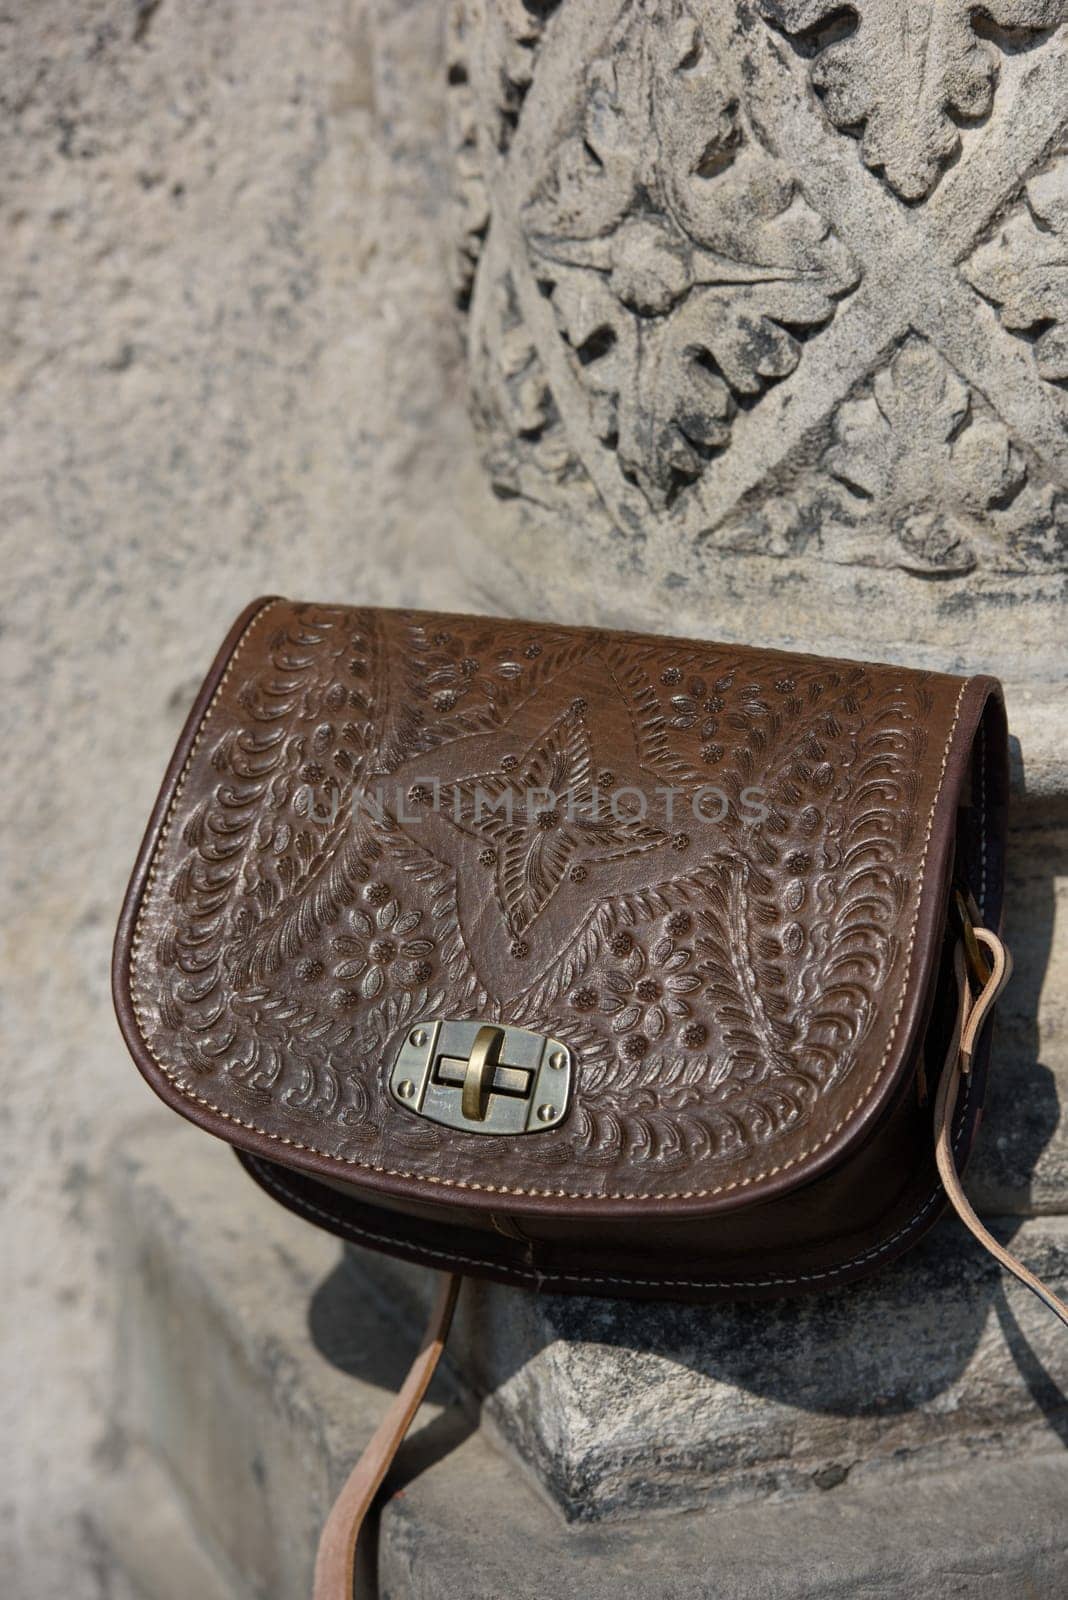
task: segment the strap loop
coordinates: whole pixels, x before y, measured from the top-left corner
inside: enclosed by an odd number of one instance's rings
[[[962,1076],[970,1072],[976,1042],[992,1007],[1011,976],[1012,966],[1010,953],[998,937],[985,928],[975,926],[974,937],[990,957],[991,973],[973,995],[963,942],[954,950],[954,971],[958,992],[958,1012],[936,1099],[934,1122],[937,1165],[945,1191],[962,1222],[985,1249],[1044,1303],[1068,1328],[1068,1307],[1044,1283],[996,1240],[978,1217],[964,1193],[955,1164],[952,1147],[952,1125]]]

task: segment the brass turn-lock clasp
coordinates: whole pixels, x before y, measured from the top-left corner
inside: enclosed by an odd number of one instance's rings
[[[410,1027],[401,1045],[390,1078],[391,1094],[407,1109],[437,1123],[475,1133],[516,1135],[555,1128],[565,1115],[571,1090],[572,1066],[570,1051],[560,1041],[524,1029],[478,1021],[427,1021]]]
[[[462,1116],[469,1121],[481,1121],[485,1119],[489,1095],[504,1038],[504,1029],[490,1025],[484,1025],[478,1030],[466,1064],[461,1099]]]

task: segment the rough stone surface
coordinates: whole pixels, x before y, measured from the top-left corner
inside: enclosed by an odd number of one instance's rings
[[[168,1473],[147,1453],[133,1448],[125,1454],[122,1473],[100,1487],[85,1532],[101,1573],[107,1575],[109,1600],[226,1600],[241,1600],[241,1584],[227,1573],[204,1547],[195,1523]]]
[[[685,618],[728,589],[737,630],[800,637],[831,633],[871,649],[962,650],[978,621],[988,658],[1061,675],[1049,629],[1063,592],[1068,533],[1063,247],[1068,183],[1065,8],[1061,0],[1005,0],[978,14],[954,2],[902,28],[897,7],[861,0],[846,12],[830,0],[742,0],[737,6],[597,0],[527,7],[504,0],[460,0],[452,12],[450,98],[458,199],[458,299],[466,308],[471,376],[488,468],[498,493],[530,509],[522,564],[585,594],[602,590],[605,564],[630,577]],[[576,574],[565,552],[578,539],[598,557]]]
[[[114,1281],[100,1183],[118,1120],[151,1103],[120,1045],[107,993],[110,944],[126,877],[157,786],[197,685],[232,618],[257,592],[492,609],[466,546],[469,509],[484,494],[469,433],[443,244],[444,170],[439,5],[259,0],[160,5],[122,0],[37,0],[7,10],[0,32],[2,276],[0,502],[3,651],[5,1082],[0,1140],[5,1296],[0,1363],[0,1569],[11,1600],[98,1600],[109,1594],[107,1569],[87,1559],[78,1522],[108,1443]]]
[[[629,1462],[630,1485],[644,1514],[619,1524],[566,1519],[509,1452],[501,1453],[443,1374],[398,1461],[378,1540],[363,1553],[378,1564],[381,1596],[511,1600],[572,1595],[626,1594],[668,1600],[716,1594],[799,1600],[940,1593],[982,1596],[1054,1593],[1068,1574],[1068,1548],[1060,1515],[1064,1470],[1054,1428],[1036,1434],[1027,1453],[995,1441],[993,1416],[960,1418],[962,1449],[956,1461],[903,1446],[872,1473],[845,1457],[825,1464],[808,1479],[767,1471],[756,1495],[703,1495],[697,1513],[652,1514],[669,1443],[657,1429],[657,1407],[666,1389],[689,1384],[687,1407],[714,1428],[731,1391],[700,1370],[715,1350],[756,1414],[762,1405],[753,1374],[771,1344],[742,1346],[736,1313],[689,1313],[558,1301],[545,1321],[535,1298],[516,1291],[500,1296],[513,1310],[512,1328],[526,1329],[527,1403],[546,1404],[549,1379],[579,1402],[598,1390],[597,1365],[618,1360],[629,1406],[613,1405],[614,1425],[632,1405],[644,1414],[645,1463]],[[415,1334],[395,1320],[407,1307],[403,1293],[382,1297],[367,1253],[342,1264],[337,1244],[271,1204],[219,1144],[177,1125],[158,1131],[137,1124],[124,1133],[108,1187],[116,1219],[122,1334],[114,1426],[87,1536],[97,1552],[115,1551],[119,1576],[140,1600],[195,1592],[209,1600],[303,1596],[325,1500],[373,1429],[414,1347]],[[852,1384],[869,1374],[883,1396],[902,1373],[894,1358],[879,1372],[878,1350],[899,1341],[874,1335],[839,1374],[825,1370],[831,1351],[797,1337],[789,1352],[796,1383],[832,1432],[841,1425],[832,1394],[854,1411]],[[1049,1349],[1035,1338],[1031,1356],[1036,1418],[1055,1381],[1042,1371]],[[976,1335],[989,1288],[980,1269],[967,1284]],[[474,1329],[461,1320],[449,1354],[462,1360]],[[892,1402],[883,1415],[887,1445],[904,1415]],[[998,1314],[1019,1356],[1025,1348],[1003,1305]],[[546,1335],[558,1340],[551,1370],[536,1346]],[[947,1333],[948,1363],[961,1356],[953,1326]],[[939,1429],[938,1407],[919,1400],[921,1413]],[[953,1404],[974,1380],[941,1401],[952,1422]],[[689,1376],[671,1377],[664,1351]],[[600,1316],[601,1343],[590,1339],[594,1316]],[[501,1320],[495,1333],[517,1338]]]
[[[859,1491],[847,1482],[800,1502],[773,1500],[720,1515],[716,1510],[644,1519],[638,1526],[567,1528],[514,1477],[502,1471],[499,1460],[476,1435],[385,1506],[380,1544],[381,1600],[573,1600],[617,1600],[621,1594],[641,1600],[903,1600],[1034,1600],[1063,1591],[1068,1572],[1063,1530],[1063,1462],[1040,1456],[1015,1468],[978,1463],[969,1472]]]
[[[171,1550],[183,1549],[186,1572],[196,1562],[237,1600],[294,1598],[308,1594],[318,1530],[352,1462],[366,1444],[416,1352],[418,1337],[368,1284],[340,1268],[341,1246],[275,1206],[255,1188],[225,1147],[177,1124],[158,1130],[140,1123],[129,1130],[116,1152],[108,1183],[115,1241],[120,1333],[109,1437],[89,1517],[99,1545],[114,1551],[120,1567],[155,1600],[170,1600]],[[434,1424],[451,1389],[443,1372],[414,1430]],[[154,1555],[131,1501],[158,1520],[166,1540]]]
[[[484,1419],[570,1519],[593,1521],[636,1517],[656,1508],[714,1505],[816,1491],[837,1478],[875,1485],[910,1471],[960,1467],[981,1458],[1023,1460],[1068,1438],[1068,1357],[1057,1326],[1026,1290],[1002,1282],[998,1268],[950,1221],[904,1259],[861,1286],[773,1305],[699,1308],[539,1296],[470,1283],[465,1290],[452,1351],[468,1387],[485,1396]],[[1068,1222],[1053,1218],[994,1228],[1048,1280],[1068,1288]],[[414,1301],[427,1302],[428,1276],[355,1251],[359,1270]]]

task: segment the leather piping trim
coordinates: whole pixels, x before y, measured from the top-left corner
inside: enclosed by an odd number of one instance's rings
[[[524,1279],[537,1289],[552,1283],[668,1288],[751,1289],[818,1283],[833,1279],[892,1250],[895,1244],[917,1227],[931,1209],[946,1200],[941,1181],[909,1220],[883,1241],[832,1267],[809,1273],[774,1275],[759,1279],[620,1275],[544,1271],[509,1262],[503,1271],[508,1280]],[[333,1234],[359,1244],[371,1244],[396,1253],[400,1241],[390,1235],[377,1233],[333,1214],[291,1189],[266,1159],[246,1153],[245,1162],[254,1169],[255,1180],[276,1199],[307,1220],[327,1228]],[[412,1253],[422,1261],[432,1259],[451,1269],[474,1268],[494,1273],[502,1270],[501,1263],[481,1257],[420,1245],[412,1247]],[[973,1080],[970,1076],[957,1111],[958,1125],[953,1144],[958,1153],[967,1122]]]
[[[173,780],[168,776],[167,788],[174,784],[161,819],[152,818],[146,838],[152,841],[148,869],[138,895],[123,997],[129,1003],[119,1008],[120,1023],[137,1059],[154,1062],[173,1092],[231,1125],[295,1151],[317,1156],[335,1168],[352,1168],[431,1187],[537,1198],[600,1202],[621,1201],[636,1205],[709,1199],[753,1186],[795,1168],[831,1144],[881,1086],[888,1062],[893,1057],[900,1021],[912,987],[916,936],[924,899],[924,875],[942,788],[969,680],[961,683],[943,753],[917,870],[916,904],[909,931],[904,973],[882,1060],[864,1089],[823,1137],[786,1161],[710,1188],[640,1194],[626,1191],[578,1191],[473,1183],[395,1168],[326,1151],[314,1145],[269,1130],[237,1116],[180,1084],[175,1070],[158,1056],[148,1041],[135,989],[146,899],[155,884],[160,854],[167,840],[188,774],[206,733],[212,715],[253,630],[276,605],[288,603],[273,596],[251,608],[198,720],[199,701],[179,750],[192,732],[191,744]],[[121,960],[121,941],[126,918],[125,914],[116,940],[116,958]],[[120,988],[116,964],[116,992]],[[135,1023],[134,1035],[127,1022]]]

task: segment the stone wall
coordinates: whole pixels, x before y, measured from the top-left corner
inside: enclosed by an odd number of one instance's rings
[[[96,1494],[122,1466],[124,1440],[114,1426],[113,1279],[99,1188],[120,1129],[135,1114],[167,1122],[131,1067],[112,1019],[108,990],[109,943],[138,838],[192,695],[233,615],[259,592],[485,606],[465,576],[466,502],[479,469],[466,422],[460,340],[452,322],[446,248],[438,3],[367,6],[342,0],[216,0],[180,5],[168,0],[35,0],[4,19],[0,204],[4,242],[0,483],[4,600],[4,969],[6,1036],[0,1170],[5,1197],[3,1350],[0,1378],[2,1589],[13,1600],[100,1600],[116,1582],[85,1518]]]
[[[1011,675],[1050,655],[1068,556],[1068,304],[1063,269],[1068,187],[1068,60],[1061,0],[1008,0],[977,13],[960,4],[909,12],[862,0],[847,11],[828,0],[741,0],[736,4],[466,0],[453,8],[449,104],[459,188],[456,291],[467,320],[472,387],[487,468],[498,495],[519,499],[536,530],[522,557],[551,593],[589,605],[613,566],[617,601],[640,590],[662,612],[704,627],[725,591],[736,632],[969,659],[979,627],[985,656]],[[576,575],[574,545],[598,552]]]

